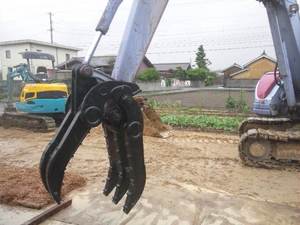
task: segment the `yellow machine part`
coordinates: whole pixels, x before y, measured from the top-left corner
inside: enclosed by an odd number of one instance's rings
[[[25,102],[25,100],[38,98],[37,97],[37,93],[41,92],[50,91],[59,91],[66,92],[68,96],[68,89],[66,84],[62,83],[35,83],[33,84],[25,84],[25,85],[22,90],[20,97],[20,102]],[[26,94],[29,94],[27,93],[32,93],[30,96],[25,98]]]

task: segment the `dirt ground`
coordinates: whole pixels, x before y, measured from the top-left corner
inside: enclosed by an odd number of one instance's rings
[[[284,170],[272,170],[252,168],[243,166],[238,157],[237,147],[238,137],[234,135],[172,130],[168,138],[161,138],[145,137],[145,159],[147,171],[147,177],[146,192],[152,189],[158,189],[172,186],[175,190],[177,184],[184,184],[188,186],[195,186],[225,194],[267,202],[277,203],[284,206],[290,206],[300,209],[300,172],[292,169]],[[14,129],[6,129],[0,128],[0,166],[6,165],[30,168],[37,167],[44,147],[52,137],[53,133],[40,134],[22,130]],[[100,129],[94,129],[81,146],[72,160],[68,168],[68,172],[79,174],[87,179],[88,185],[97,182],[99,187],[103,187],[107,172],[107,168],[108,164],[103,133]]]
[[[46,191],[41,181],[38,167],[32,168],[25,168],[13,166],[3,165],[0,168],[0,204],[5,204],[13,206],[22,206],[35,209],[40,209],[54,202],[50,196]],[[84,178],[75,174],[67,174],[62,189],[62,195],[64,196],[73,190],[84,186],[86,183]]]

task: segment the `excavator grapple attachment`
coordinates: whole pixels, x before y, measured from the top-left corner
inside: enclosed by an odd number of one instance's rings
[[[143,141],[143,116],[139,105],[132,97],[140,91],[136,84],[114,80],[104,75],[97,71],[92,70],[89,66],[83,64],[73,69],[72,75],[72,95],[69,100],[71,106],[65,118],[53,139],[46,148],[41,158],[40,166],[40,170],[42,181],[46,189],[55,201],[59,204],[61,201],[61,190],[64,176],[64,172],[69,162],[85,138],[92,128],[102,124],[105,136],[109,161],[109,168],[105,186],[103,192],[104,195],[108,195],[115,189],[113,201],[116,205],[123,197],[127,193],[125,204],[123,210],[125,213],[129,213],[139,199],[144,189],[146,178],[146,174],[144,162]]]

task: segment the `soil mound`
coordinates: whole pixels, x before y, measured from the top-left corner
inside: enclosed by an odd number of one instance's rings
[[[41,181],[41,180],[38,168],[26,168],[6,166],[0,166],[0,203],[15,206],[22,206],[30,208],[39,209],[50,204],[54,202],[50,196],[46,191]],[[66,173],[64,183],[62,190],[62,196],[77,188],[84,186],[86,183],[85,179],[82,177],[74,174]]]
[[[159,115],[151,106],[147,104],[147,99],[143,98],[145,97],[137,96],[139,97],[135,97],[135,99],[141,107],[143,112],[144,122],[144,134],[145,136],[158,137],[162,137],[162,132],[166,132],[168,130],[168,126],[162,123],[162,122]]]

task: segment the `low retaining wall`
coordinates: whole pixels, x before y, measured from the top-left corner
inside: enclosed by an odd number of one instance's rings
[[[233,97],[237,102],[242,98],[247,104],[251,109],[254,99],[254,89],[241,89],[219,88],[202,88],[198,89],[194,89],[190,90],[186,89],[178,91],[154,93],[148,94],[143,95],[149,99],[153,99],[159,102],[169,104],[173,104],[177,103],[183,106],[188,107],[199,107],[207,109],[215,109],[224,110],[226,107],[226,102],[229,96]]]
[[[148,92],[152,91],[150,92],[157,91],[165,91],[178,89],[178,87],[171,87],[173,86],[167,87],[162,87],[161,85],[161,81],[155,82],[143,82],[137,81],[136,83],[143,92]]]
[[[258,82],[258,80],[244,80],[246,79],[241,80],[233,79],[227,79],[226,82],[226,86],[224,87],[229,88],[255,88]]]

